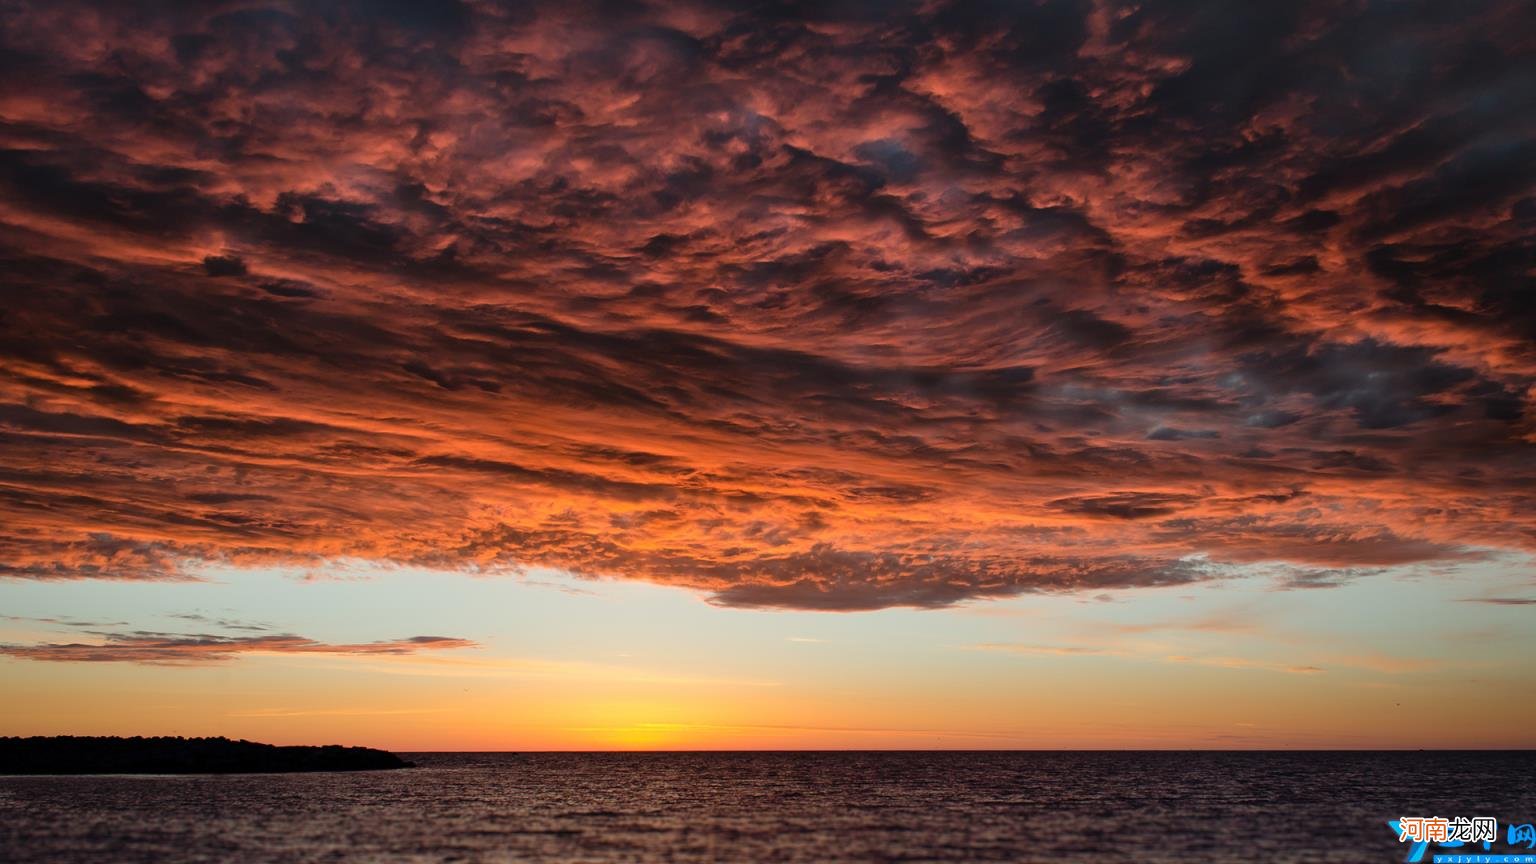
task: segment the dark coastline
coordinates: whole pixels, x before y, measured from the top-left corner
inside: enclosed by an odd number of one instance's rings
[[[226,738],[41,736],[37,737],[0,737],[0,774],[34,775],[85,774],[216,774],[391,770],[415,766],[388,752],[364,747],[326,746],[279,746]]]

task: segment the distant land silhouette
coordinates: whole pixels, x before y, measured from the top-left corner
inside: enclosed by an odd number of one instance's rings
[[[165,737],[0,737],[0,774],[113,774],[136,773],[192,774],[213,773],[272,773],[377,770],[415,767],[391,753],[366,747],[324,746],[279,746],[221,737],[199,738]]]

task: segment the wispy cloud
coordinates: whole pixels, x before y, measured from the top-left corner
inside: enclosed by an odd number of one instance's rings
[[[241,718],[276,719],[307,717],[354,717],[377,716],[407,716],[427,714],[447,713],[451,709],[441,708],[385,709],[353,708],[329,709],[321,708],[272,708],[235,712],[231,712],[225,716]]]
[[[1106,645],[993,642],[964,646],[970,650],[1044,656],[1112,657],[1141,662],[1185,664],[1239,670],[1252,670],[1301,674],[1320,674],[1331,670],[1348,669],[1390,674],[1425,671],[1447,666],[1445,661],[1367,652],[1343,652],[1287,647],[1283,653],[1292,655],[1292,659],[1244,656],[1206,652],[1194,653],[1171,652],[1162,645],[1120,643]]]
[[[257,632],[274,630],[273,626],[261,623],[229,618],[216,617],[194,612],[195,613],[172,613],[166,616],[174,619],[219,627],[226,630],[253,631]]]
[[[475,657],[425,654],[394,659],[386,665],[373,667],[374,671],[395,675],[437,677],[488,678],[527,678],[650,685],[667,687],[746,688],[769,688],[782,686],[782,682],[774,680],[692,673],[670,669],[582,660],[563,660],[538,657]]]
[[[1022,654],[1056,656],[1125,656],[1127,652],[1117,649],[1079,645],[1060,645],[992,642],[966,646],[969,650],[989,651]]]
[[[45,624],[73,629],[90,629],[108,627],[126,626],[128,622],[118,621],[96,621],[59,617],[36,617],[9,615],[2,615],[0,619],[17,622]]]
[[[1208,656],[1168,655],[1162,659],[1171,663],[1183,663],[1217,667],[1226,669],[1255,670],[1278,672],[1290,674],[1320,674],[1326,671],[1324,667],[1307,664],[1292,664],[1229,656]]]
[[[1046,645],[1015,643],[984,643],[968,647],[976,650],[1047,656],[1073,656],[1126,658],[1144,662],[1191,664],[1231,669],[1247,669],[1295,674],[1313,674],[1325,672],[1322,667],[1308,664],[1278,662],[1233,656],[1169,654],[1142,646],[1102,647],[1079,645]]]
[[[293,635],[231,636],[135,632],[106,635],[102,641],[94,643],[44,643],[28,645],[0,644],[0,655],[32,660],[55,662],[126,662],[156,665],[193,665],[225,662],[243,654],[275,654],[399,656],[429,651],[478,647],[477,643],[465,639],[436,636],[421,636],[373,642],[333,644]]]

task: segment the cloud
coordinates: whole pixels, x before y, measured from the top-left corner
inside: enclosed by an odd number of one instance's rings
[[[193,665],[225,662],[243,654],[318,654],[331,655],[396,656],[428,651],[478,647],[476,643],[465,639],[435,636],[422,636],[366,643],[331,644],[293,635],[230,636],[153,633],[138,631],[127,633],[107,633],[99,643],[44,643],[28,645],[0,644],[0,655],[33,660],[56,662],[128,662],[153,665]]]
[[[274,629],[271,625],[249,621],[209,616],[201,613],[168,613],[166,617],[208,625],[213,625],[226,630],[257,631],[268,631]]]
[[[1367,569],[1536,552],[1536,314],[1530,282],[1536,207],[1530,13],[1509,0],[1312,8],[1248,3],[1209,14],[1181,5],[927,3],[795,10],[669,2],[623,9],[585,4],[249,5],[114,10],[65,2],[17,4],[0,41],[0,273],[0,578],[196,579],[206,566],[323,568],[337,560],[501,573],[537,566],[686,587],[727,605],[838,610],[940,606],[1031,591],[1097,591],[1211,580],[1252,564],[1293,568],[1296,587],[1333,585]]]
[[[205,271],[211,276],[243,276],[248,273],[248,269],[242,259],[237,256],[229,255],[222,256],[218,255],[204,256],[203,263]]]
[[[1037,645],[1018,643],[982,643],[969,647],[974,650],[1035,655],[1062,656],[1123,656],[1127,653],[1121,650],[1080,645]]]
[[[126,626],[127,622],[120,621],[98,622],[71,618],[51,617],[39,617],[8,615],[0,615],[5,620],[19,622],[39,623],[74,629],[90,629],[114,626]]]
[[[968,647],[972,650],[1039,656],[1068,656],[1128,658],[1134,660],[1198,665],[1229,669],[1252,669],[1293,674],[1320,674],[1327,671],[1321,666],[1266,661],[1240,657],[1216,656],[1164,655],[1138,648],[1109,648],[1081,645],[1042,645],[1019,643],[981,643]]]
[[[1140,492],[1116,492],[1102,495],[1084,496],[1059,499],[1046,503],[1049,507],[1071,513],[1119,519],[1142,519],[1168,515],[1194,504],[1198,500],[1195,495]]]
[[[1296,655],[1286,661],[1216,654],[1168,654],[1163,645],[1113,641],[1107,644],[1101,639],[1093,644],[1040,644],[1009,642],[992,642],[963,646],[968,650],[1035,656],[1111,657],[1135,661],[1204,666],[1225,669],[1250,669],[1292,674],[1321,674],[1340,669],[1365,671],[1393,675],[1445,668],[1446,662],[1421,658],[1372,653],[1318,653],[1295,646],[1284,647],[1284,654]],[[1189,625],[1175,624],[1113,628],[1116,632],[1138,634],[1167,629],[1224,632],[1234,629],[1215,619],[1205,622],[1193,622]]]

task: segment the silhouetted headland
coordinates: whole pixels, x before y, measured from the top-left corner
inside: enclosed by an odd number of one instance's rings
[[[325,746],[280,746],[223,738],[141,737],[0,737],[0,774],[130,774],[273,773],[378,770],[415,767],[391,753],[365,747]]]

